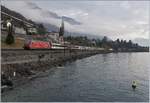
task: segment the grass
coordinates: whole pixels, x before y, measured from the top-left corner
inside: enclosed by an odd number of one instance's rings
[[[25,40],[22,38],[16,37],[15,39],[15,43],[14,43],[10,45],[6,44],[4,39],[1,40],[1,49],[23,49],[24,44]]]

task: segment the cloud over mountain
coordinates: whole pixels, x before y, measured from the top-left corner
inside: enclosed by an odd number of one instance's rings
[[[20,6],[16,7],[13,7],[11,8],[18,12],[24,15],[24,16],[29,18],[35,21],[40,22],[46,23],[50,22],[49,23],[54,23],[54,24],[56,23],[50,21],[54,21],[54,19],[56,19],[55,22],[56,20],[59,21],[62,19],[62,16],[60,16],[56,13],[48,10],[45,10],[39,7],[39,6],[32,2],[26,1],[19,1],[17,2],[21,4],[20,7],[23,6],[23,9],[16,9]],[[70,24],[73,25],[80,25],[81,23],[72,18],[64,16],[63,15],[64,21],[65,21]],[[15,0],[14,2],[16,2]]]

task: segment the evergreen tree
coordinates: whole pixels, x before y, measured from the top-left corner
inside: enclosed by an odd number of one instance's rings
[[[104,45],[107,41],[108,40],[106,36],[104,36],[103,40],[102,38],[102,43],[104,43]]]
[[[42,25],[44,24],[39,24],[38,27],[38,33],[41,34],[46,34],[46,30],[44,26]]]
[[[130,39],[127,44],[128,48],[132,48],[132,41]]]
[[[105,35],[104,38],[102,40],[102,47],[108,49],[109,48],[108,39]]]
[[[116,41],[119,45],[120,42],[119,37]]]

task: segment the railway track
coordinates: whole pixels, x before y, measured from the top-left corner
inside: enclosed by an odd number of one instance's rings
[[[52,52],[59,52],[72,51],[70,52],[77,51],[91,51],[89,50],[74,49],[32,49],[28,50],[22,49],[1,49],[2,52],[16,52],[14,51],[19,52],[17,51],[24,52],[33,52],[31,51],[38,52],[49,52],[47,51]]]

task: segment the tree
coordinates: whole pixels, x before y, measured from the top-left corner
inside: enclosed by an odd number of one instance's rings
[[[102,41],[100,39],[96,39],[96,45],[99,47],[103,46],[102,45]]]
[[[102,43],[106,43],[108,39],[107,38],[105,35],[103,39],[102,38]]]
[[[104,38],[102,40],[102,47],[107,49],[110,48],[108,41],[108,39],[105,35]]]
[[[118,45],[120,42],[119,37],[116,41]]]
[[[44,24],[39,24],[38,27],[38,33],[41,34],[46,34],[46,30],[44,26],[42,25]]]
[[[132,42],[130,39],[127,44],[128,44],[128,48],[132,48],[133,43]]]

